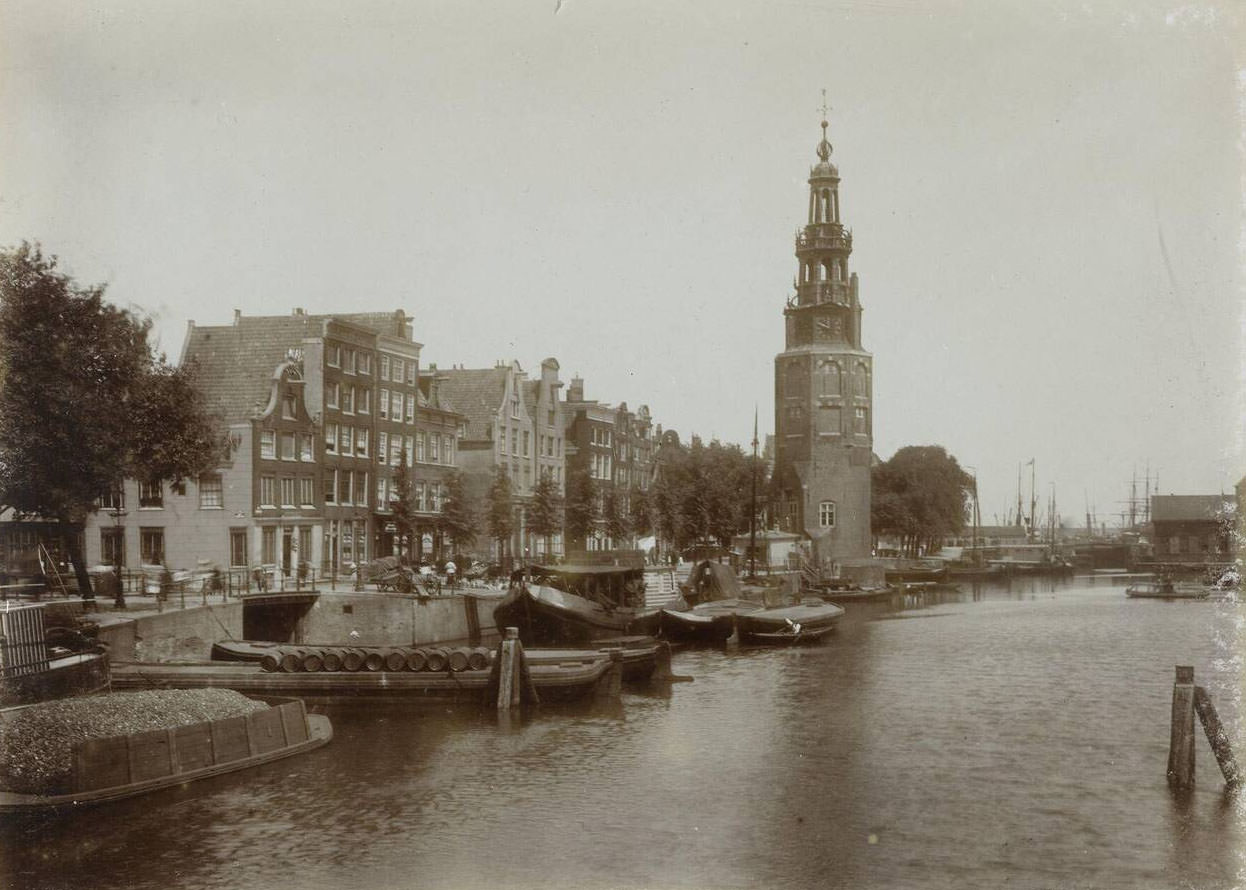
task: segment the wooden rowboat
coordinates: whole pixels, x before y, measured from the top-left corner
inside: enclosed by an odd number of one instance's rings
[[[685,610],[664,609],[662,613],[662,634],[671,639],[695,643],[722,644],[736,631],[737,614],[755,612],[764,609],[762,603],[741,599],[726,599],[702,603]]]
[[[0,813],[12,814],[74,809],[143,794],[205,778],[233,772],[307,752],[330,742],[333,727],[327,717],[307,714],[302,701],[293,700],[250,714],[159,730],[89,740],[74,747],[73,791],[47,796],[0,791]]]
[[[844,613],[843,608],[816,598],[808,598],[797,604],[737,614],[736,625],[741,643],[789,644],[813,642],[829,633]]]

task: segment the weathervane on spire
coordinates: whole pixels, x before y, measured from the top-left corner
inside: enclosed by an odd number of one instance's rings
[[[831,109],[827,102],[826,89],[822,88],[822,104],[820,110],[822,114],[821,126],[823,132],[822,139],[817,148],[817,153],[822,162],[828,162],[832,151],[832,147],[827,137],[827,132],[828,122],[827,118],[828,114]]]

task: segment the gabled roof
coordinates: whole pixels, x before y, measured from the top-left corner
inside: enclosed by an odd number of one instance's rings
[[[207,408],[229,425],[251,419],[257,407],[262,410],[269,400],[274,370],[284,361],[289,348],[300,346],[302,338],[319,335],[323,325],[308,316],[242,317],[236,325],[190,328],[182,355],[182,364],[195,366],[195,383],[204,395]]]
[[[1151,518],[1153,522],[1170,521],[1217,521],[1232,517],[1236,509],[1235,500],[1231,495],[1155,495],[1152,499],[1152,513]]]
[[[463,415],[467,421],[466,439],[471,440],[491,439],[493,425],[502,406],[505,393],[506,379],[510,368],[498,367],[487,369],[437,369],[439,395],[442,405]]]

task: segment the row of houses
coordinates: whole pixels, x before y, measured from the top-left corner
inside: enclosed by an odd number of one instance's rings
[[[195,480],[125,479],[100,496],[99,507],[79,533],[88,564],[194,566],[202,560],[230,567],[268,566],[289,575],[308,568],[341,573],[355,564],[395,553],[401,542],[393,511],[399,466],[404,464],[411,484],[416,520],[415,551],[426,558],[446,555],[440,523],[452,473],[461,472],[477,521],[474,554],[494,559],[502,548],[489,537],[484,500],[498,466],[506,469],[513,489],[513,533],[506,554],[530,557],[632,545],[596,529],[580,542],[533,534],[527,516],[537,481],[546,473],[563,495],[569,471],[583,466],[602,492],[612,486],[623,492],[651,486],[660,427],[653,426],[647,406],[610,405],[587,400],[579,377],[564,388],[557,359],[546,358],[532,377],[514,360],[483,369],[423,367],[411,320],[403,311],[314,315],[296,308],[289,316],[245,316],[236,310],[231,324],[207,327],[190,322],[180,360],[193,368],[208,408],[224,425],[225,443],[219,466]],[[63,531],[37,523],[4,522],[0,524],[0,567],[16,568],[41,540],[54,544]]]

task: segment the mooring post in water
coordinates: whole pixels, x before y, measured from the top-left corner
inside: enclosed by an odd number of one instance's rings
[[[655,669],[650,679],[668,681],[672,678],[672,656],[670,642],[663,640],[658,642],[657,647]]]
[[[621,696],[623,651],[620,646],[609,649],[610,665],[606,672],[599,680],[596,689],[596,697],[601,700],[618,700]]]
[[[497,703],[498,710],[508,710],[520,704],[519,651],[518,628],[508,627],[500,648],[500,670]]]
[[[1194,784],[1195,772],[1194,719],[1194,668],[1190,666],[1177,666],[1172,699],[1170,746],[1167,771],[1168,783],[1177,788],[1186,788]]]
[[[1238,787],[1242,781],[1242,775],[1232,752],[1227,734],[1224,730],[1215,707],[1204,687],[1196,686],[1194,690],[1194,706],[1225,779],[1226,783],[1229,787]]]

